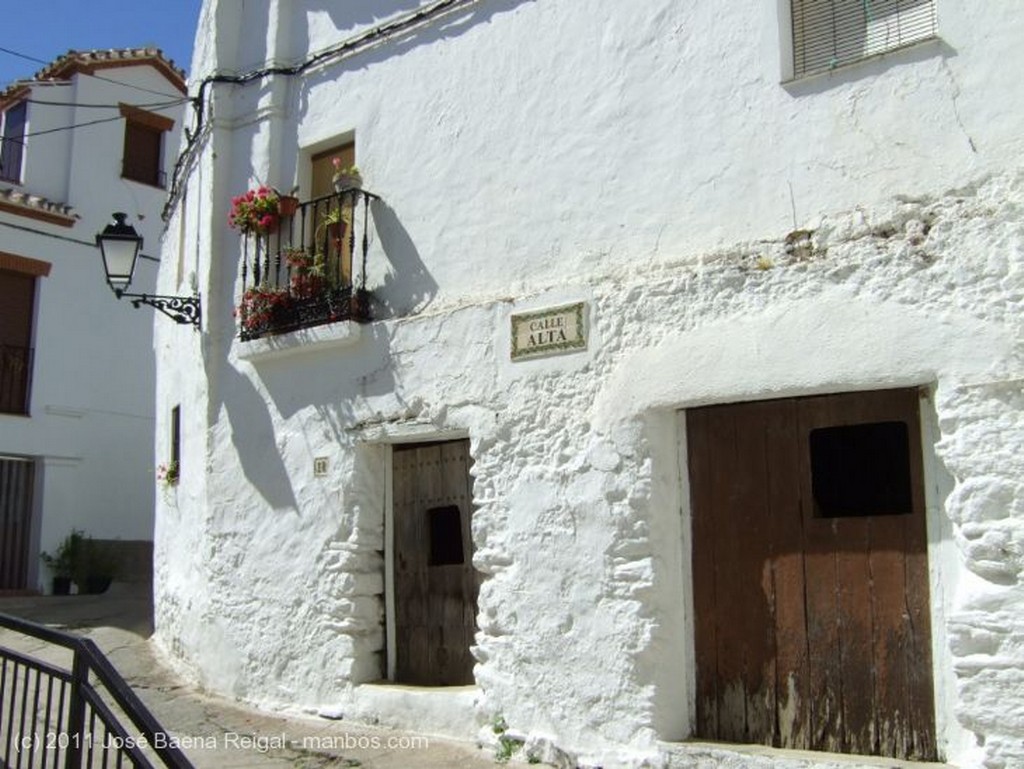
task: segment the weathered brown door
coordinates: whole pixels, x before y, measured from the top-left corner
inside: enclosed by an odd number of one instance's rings
[[[707,739],[925,760],[936,759],[926,538],[917,391],[909,389],[778,400],[691,409],[686,413],[693,520],[693,572],[696,624],[697,736]]]
[[[401,683],[435,686],[472,684],[474,660],[469,652],[475,635],[479,575],[472,566],[473,552],[471,530],[472,496],[471,463],[468,440],[425,444],[397,445],[393,452],[393,521],[395,628],[395,680]]]
[[[353,210],[353,199],[347,196],[343,199],[323,203],[313,211],[311,224],[314,234],[315,248],[323,253],[326,261],[325,268],[329,279],[343,286],[352,286],[352,260],[353,244],[351,238]],[[333,162],[336,157],[343,169],[355,165],[355,145],[353,141],[318,153],[312,157],[311,198],[315,199],[334,194],[333,177],[335,169]],[[339,220],[346,224],[337,230],[337,238],[328,231],[325,219]]]
[[[0,590],[24,590],[27,586],[31,540],[32,507],[34,476],[34,462],[15,458],[0,458]]]

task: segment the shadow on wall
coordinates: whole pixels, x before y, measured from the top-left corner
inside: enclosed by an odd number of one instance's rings
[[[231,427],[231,440],[234,446],[245,477],[274,510],[296,509],[297,501],[276,438],[275,426],[266,400],[257,390],[252,381],[232,366],[226,365],[222,370],[221,392],[228,394],[222,403]]]
[[[360,54],[354,68],[359,68],[400,55],[416,47],[443,39],[455,37],[477,25],[488,22],[496,15],[533,0],[488,0],[444,15],[439,19],[425,24],[393,37],[385,37],[369,51]],[[382,12],[381,7],[392,10],[391,16],[420,7],[422,3],[411,0],[393,0],[389,2],[370,0],[362,0],[354,4],[354,9],[346,3],[343,10],[338,10],[338,4],[330,2],[310,3],[310,10],[322,10],[329,13],[336,28],[340,31],[352,26],[353,18],[358,12],[357,24],[363,21],[382,23],[389,19],[389,14]],[[310,76],[315,81],[336,79],[335,67],[327,67],[317,76]],[[309,33],[304,27],[296,36],[296,40],[303,40]]]
[[[394,367],[390,352],[391,341],[386,326],[375,323],[362,326],[360,339],[356,344],[335,354],[313,354],[301,357],[301,376],[296,376],[295,361],[288,358],[256,362],[258,378],[265,388],[264,398],[270,401],[284,420],[311,406],[321,413],[333,415],[330,420],[336,438],[357,422],[373,416],[365,402],[393,396],[396,386]]]
[[[274,510],[298,509],[297,496],[284,461],[272,409],[283,419],[290,419],[304,409],[313,409],[319,417],[309,425],[296,427],[288,440],[307,441],[306,430],[329,430],[334,442],[350,442],[344,436],[353,426],[374,417],[370,401],[395,398],[396,381],[390,354],[390,337],[384,324],[363,325],[360,341],[341,355],[311,355],[302,358],[301,376],[297,376],[293,359],[271,359],[257,363],[257,377],[265,389],[258,390],[251,379],[232,367],[226,365],[223,383],[224,392],[228,394],[223,403],[232,431],[231,439],[246,479]]]
[[[374,294],[372,317],[376,320],[392,318],[424,310],[436,296],[438,285],[426,268],[412,239],[393,210],[384,201],[376,200],[371,207],[371,214],[385,256],[390,264],[380,283],[370,284],[369,288]]]
[[[306,4],[304,17],[310,13],[321,12],[329,15],[335,28],[340,31],[379,23],[401,12],[413,11],[421,6],[421,0],[353,0],[340,4],[333,0],[312,0]]]

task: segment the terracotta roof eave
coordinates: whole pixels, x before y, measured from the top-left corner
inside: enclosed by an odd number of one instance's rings
[[[116,49],[95,49],[87,51],[70,50],[41,69],[30,79],[20,80],[0,94],[0,105],[14,101],[15,90],[26,90],[32,81],[66,80],[76,73],[91,74],[97,70],[144,65],[152,66],[180,93],[187,96],[187,87],[184,71],[176,66],[172,60],[165,58],[161,50],[155,47],[142,48]]]
[[[0,212],[8,213],[67,227],[72,227],[79,218],[70,205],[53,201],[41,196],[9,188],[0,190]]]

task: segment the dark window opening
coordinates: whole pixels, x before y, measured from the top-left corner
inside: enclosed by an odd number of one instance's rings
[[[180,405],[176,405],[171,409],[170,430],[170,457],[171,467],[175,473],[176,477],[180,477],[181,449],[181,410]]]
[[[912,514],[909,437],[907,423],[892,421],[821,428],[810,431],[812,486],[816,516],[825,518]]]
[[[32,343],[36,286],[36,276],[0,269],[0,413],[27,415],[29,411],[33,357]]]
[[[429,558],[428,565],[433,566],[464,564],[464,554],[460,508],[454,505],[427,509],[427,514],[429,521]]]
[[[126,120],[122,175],[125,178],[158,187],[164,187],[164,174],[161,167],[163,136],[163,131],[131,120]]]
[[[22,164],[24,150],[25,128],[27,120],[27,104],[23,102],[8,109],[3,116],[3,124],[2,143],[0,143],[0,179],[13,182],[21,182]]]

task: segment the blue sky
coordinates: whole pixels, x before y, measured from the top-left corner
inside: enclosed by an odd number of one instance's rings
[[[3,21],[0,27],[0,48],[47,62],[72,49],[139,47],[153,45],[159,48],[181,68],[188,72],[201,0],[5,0],[3,4]],[[5,88],[12,80],[29,77],[44,65],[0,50],[0,89]]]

